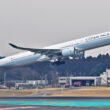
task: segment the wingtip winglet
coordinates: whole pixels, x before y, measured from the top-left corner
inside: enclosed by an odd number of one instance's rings
[[[15,48],[17,47],[17,46],[11,43],[9,43],[9,45]]]

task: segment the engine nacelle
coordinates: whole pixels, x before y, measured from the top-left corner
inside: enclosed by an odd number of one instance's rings
[[[64,57],[73,56],[74,56],[75,51],[74,53],[74,47],[72,46],[70,47],[68,47],[62,50],[62,54]]]
[[[82,51],[83,52],[78,52],[74,50],[76,49],[72,46],[70,47],[68,47],[62,50],[62,56],[67,57],[71,57],[69,56],[76,58],[83,58],[84,56],[84,52]]]

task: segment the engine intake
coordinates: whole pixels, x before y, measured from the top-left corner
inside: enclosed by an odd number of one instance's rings
[[[74,47],[72,46],[70,47],[68,47],[62,50],[62,54],[64,57],[73,56],[74,56],[75,50],[74,52]]]

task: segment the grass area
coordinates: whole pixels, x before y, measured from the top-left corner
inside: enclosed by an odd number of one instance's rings
[[[0,96],[31,96],[35,94],[37,95],[38,94],[42,92],[49,91],[60,90],[60,88],[47,88],[45,89],[39,89],[25,90],[14,90],[4,89],[0,89]]]
[[[110,97],[110,87],[87,87],[89,88],[85,88],[74,90],[68,90],[60,92],[55,93],[48,96],[92,96],[96,97],[94,96],[103,97]]]
[[[94,96],[105,97],[103,96],[108,97],[110,97],[110,87],[87,87],[89,88],[75,89],[64,89],[62,92],[61,88],[49,88],[34,90],[36,89],[30,90],[14,90],[4,89],[0,89],[0,96],[30,96],[34,95],[37,96],[37,94],[43,93],[45,92],[56,91],[58,92],[54,92],[51,94],[46,96],[92,96],[96,97]]]
[[[5,89],[1,89],[0,92],[0,96],[28,96],[33,94],[34,92],[34,90],[11,90]]]

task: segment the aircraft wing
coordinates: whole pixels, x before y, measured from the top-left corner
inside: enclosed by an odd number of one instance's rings
[[[51,55],[60,53],[62,51],[59,49],[40,49],[28,48],[20,47],[15,45],[11,43],[8,44],[14,48],[22,50],[32,51],[31,52],[43,54],[49,56]]]

